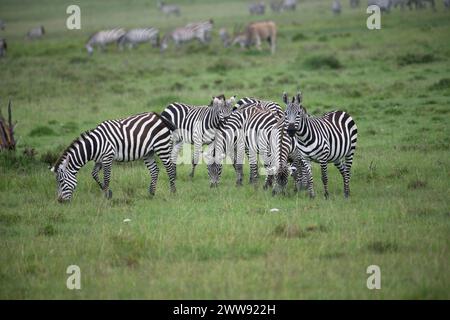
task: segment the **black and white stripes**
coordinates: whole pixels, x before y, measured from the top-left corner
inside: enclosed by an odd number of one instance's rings
[[[91,160],[95,162],[92,176],[109,199],[113,193],[109,189],[112,161],[131,161],[143,158],[151,176],[151,182],[149,188],[149,194],[154,195],[159,170],[155,161],[155,155],[160,159],[168,174],[171,191],[175,192],[176,167],[171,160],[171,152],[172,148],[171,133],[175,128],[171,122],[155,113],[144,113],[121,119],[104,121],[95,128],[84,133],[71,143],[52,169],[56,174],[59,201],[69,201],[77,184],[76,176],[81,167]],[[98,173],[103,168],[103,183],[99,180]]]
[[[212,19],[200,22],[192,23],[187,24],[186,26],[177,28],[164,36],[161,42],[161,51],[165,51],[169,45],[169,41],[173,41],[176,47],[179,47],[181,44],[192,41],[196,39],[203,44],[210,42],[211,38],[211,34],[214,23]]]
[[[90,55],[94,52],[94,48],[97,47],[101,49],[102,51],[105,50],[106,45],[117,42],[120,38],[126,34],[126,31],[122,28],[116,28],[109,30],[104,30],[97,32],[90,37],[87,42],[85,46],[87,50]]]
[[[154,47],[159,47],[159,30],[152,27],[146,28],[138,28],[129,30],[117,40],[120,48],[127,46],[130,48],[132,48],[142,43],[150,43]]]

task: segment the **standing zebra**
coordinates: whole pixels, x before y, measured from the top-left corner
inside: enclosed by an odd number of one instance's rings
[[[125,30],[121,28],[115,28],[110,30],[104,30],[97,32],[90,37],[87,42],[85,46],[89,54],[92,55],[95,46],[99,47],[103,52],[107,44],[116,43],[120,38],[126,34]]]
[[[284,11],[295,11],[296,9],[297,4],[297,0],[284,0],[283,3],[282,7]]]
[[[170,4],[166,4],[163,2],[162,1],[158,1],[158,9],[167,16],[174,15],[178,17],[179,15],[180,17],[180,8],[176,5]]]
[[[174,42],[176,47],[178,47],[183,43],[191,41],[195,39],[199,40],[203,44],[210,42],[211,38],[211,33],[214,23],[212,19],[211,20],[195,23],[190,23],[183,27],[177,28],[170,33],[164,36],[161,42],[161,52],[165,51],[168,47],[170,38]]]
[[[359,7],[360,3],[360,0],[350,0],[350,6],[351,8],[355,8]]]
[[[234,104],[234,97],[227,100],[223,95],[218,97],[214,97],[209,106],[193,106],[176,102],[167,106],[161,115],[175,124],[177,129],[173,134],[173,141],[174,145],[173,152],[173,163],[177,164],[177,156],[184,143],[193,144],[194,150],[192,154],[192,170],[190,175],[191,179],[194,175],[195,168],[199,161],[201,151],[204,144],[208,145],[212,143],[215,137],[215,132],[219,125],[232,113],[232,104]]]
[[[309,116],[301,105],[302,101],[301,93],[298,93],[289,103],[287,93],[283,93],[283,100],[287,107],[286,112],[287,131],[290,136],[296,138],[298,143],[298,147],[305,161],[308,180],[308,188],[310,197],[314,197],[313,182],[311,167],[311,161],[317,162],[321,165],[322,179],[324,186],[325,199],[329,197],[328,188],[328,184],[327,167],[328,163],[333,162],[340,172],[343,177],[344,185],[344,194],[346,198],[350,195],[349,183],[352,163],[357,141],[357,127],[350,115],[343,111],[337,111],[329,112],[320,117],[315,117]]]
[[[334,15],[340,15],[341,11],[341,5],[340,0],[334,0],[332,6],[332,11]]]
[[[43,26],[41,24],[41,26],[33,28],[29,30],[26,36],[29,40],[39,39],[43,37],[45,34],[45,30]]]
[[[7,43],[5,39],[1,38],[0,39],[0,57],[4,57],[6,55],[7,47]]]
[[[248,10],[249,8],[249,13],[252,15],[264,15],[265,13],[265,3],[261,1],[262,2],[252,3],[250,4]]]
[[[155,155],[159,157],[165,168],[169,177],[170,188],[172,192],[176,191],[175,185],[176,167],[171,161],[171,133],[175,128],[171,122],[155,113],[148,112],[117,120],[110,120],[102,122],[95,128],[82,134],[70,144],[51,169],[56,175],[58,191],[58,201],[69,201],[77,184],[76,174],[88,162],[92,160],[96,163],[91,175],[104,192],[107,198],[111,198],[113,192],[109,189],[112,161],[118,161],[122,162],[143,159],[151,175],[151,182],[149,188],[149,193],[154,196],[159,170],[155,160]],[[104,178],[102,183],[97,175],[102,168]]]
[[[141,43],[149,42],[154,47],[159,47],[159,30],[150,26],[149,28],[132,29],[128,31],[118,39],[118,43],[121,50],[127,44],[130,49],[134,47]]]

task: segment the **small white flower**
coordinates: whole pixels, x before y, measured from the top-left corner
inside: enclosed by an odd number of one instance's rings
[[[279,212],[279,209],[277,208],[274,208],[270,209],[270,212]]]
[[[132,220],[127,218],[122,221],[125,223],[132,222],[130,221]]]

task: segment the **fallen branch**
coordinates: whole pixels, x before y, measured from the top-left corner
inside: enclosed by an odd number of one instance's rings
[[[16,145],[16,141],[14,137],[14,129],[15,125],[12,122],[11,100],[9,100],[8,107],[8,121],[6,121],[2,114],[0,109],[0,150],[5,150],[3,149],[11,150],[15,150]]]

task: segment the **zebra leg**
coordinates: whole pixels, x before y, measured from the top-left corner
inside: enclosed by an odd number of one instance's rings
[[[324,195],[327,200],[329,198],[328,185],[327,167],[329,165],[325,162],[321,162],[323,163],[320,163],[321,169],[322,180],[324,187]]]
[[[109,188],[110,179],[111,175],[111,171],[112,163],[113,159],[111,158],[107,159],[103,159],[103,165],[102,163],[103,168],[104,180],[103,186],[103,190],[107,199],[111,199],[112,197],[112,192]]]
[[[267,189],[272,187],[273,185],[274,175],[270,175],[272,174],[266,176],[265,183],[263,187],[264,190],[268,190]]]
[[[234,168],[236,173],[236,186],[242,186],[243,174],[243,165],[241,164],[234,164]]]
[[[249,161],[250,171],[249,183],[252,184],[257,182],[258,180],[258,168],[257,157],[255,153],[250,151],[248,154]]]
[[[195,168],[199,161],[200,155],[201,149],[202,151],[202,146],[198,144],[194,144],[194,151],[192,157],[192,170],[190,174],[190,177],[193,178],[194,176]]]
[[[103,190],[103,186],[99,178],[98,174],[102,167],[102,163],[100,162],[96,162],[94,166],[93,170],[91,174],[93,178],[97,183],[100,187],[101,190]]]
[[[176,193],[176,187],[175,183],[176,179],[176,166],[174,162],[172,162],[170,155],[168,155],[158,152],[156,152],[162,163],[165,168],[166,171],[169,178],[170,191],[173,193]]]
[[[347,169],[347,167],[344,161],[337,161],[334,163],[337,168],[341,174],[343,178],[344,188],[344,194],[345,198],[348,198],[349,196],[350,191],[349,188],[349,172]]]
[[[306,173],[307,180],[307,184],[310,198],[314,198],[315,196],[315,194],[313,186],[313,178],[312,171],[311,162],[307,161],[309,162],[304,162],[305,168],[304,172]]]
[[[144,158],[144,161],[148,170],[149,170],[151,177],[151,182],[149,186],[149,194],[153,196],[155,193],[157,181],[158,177],[159,169],[153,156],[149,156]]]

